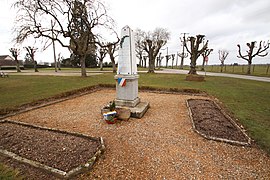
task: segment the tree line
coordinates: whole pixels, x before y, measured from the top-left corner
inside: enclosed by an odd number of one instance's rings
[[[115,30],[114,20],[108,15],[106,7],[100,0],[52,0],[48,1],[40,0],[17,0],[13,6],[19,10],[16,19],[16,25],[15,29],[18,35],[15,37],[15,41],[20,44],[30,37],[34,38],[44,43],[44,49],[56,42],[70,50],[71,56],[68,63],[75,63],[81,67],[81,76],[86,77],[86,73],[87,59],[93,58],[99,61],[100,70],[103,70],[103,63],[104,59],[108,54],[113,68],[113,72],[116,72],[116,61],[115,63],[116,53],[119,48],[119,37]],[[180,68],[183,68],[184,58],[190,57],[190,69],[189,74],[196,74],[197,59],[202,55],[203,59],[202,70],[204,70],[204,66],[207,61],[209,56],[213,49],[208,47],[209,41],[205,39],[205,35],[190,36],[186,37],[187,32],[180,39],[182,46],[182,52],[179,53],[162,56],[161,51],[170,38],[170,33],[167,29],[158,27],[152,31],[146,32],[140,29],[135,30],[136,47],[136,51],[139,61],[139,65],[146,67],[146,62],[148,58],[148,73],[154,73],[156,68],[160,68],[162,59],[165,59],[167,68],[170,58],[174,63],[175,58],[181,57]],[[257,48],[255,41],[247,44],[249,50],[243,55],[240,44],[238,46],[238,57],[247,61],[249,66],[251,66],[253,58],[257,56],[263,57],[267,55],[266,51],[269,47],[269,42],[264,42],[260,41]],[[32,61],[35,67],[36,63],[34,56],[36,48],[29,46],[25,48],[27,51],[27,57]],[[219,59],[223,68],[224,62],[230,52],[223,50],[219,50]],[[107,42],[103,35],[102,30],[111,34],[114,40]],[[15,48],[9,50],[17,63],[18,50]],[[250,75],[250,67],[246,73]],[[17,66],[17,71],[20,71],[19,66]]]

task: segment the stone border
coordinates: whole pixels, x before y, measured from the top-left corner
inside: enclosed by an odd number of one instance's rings
[[[203,137],[207,139],[212,140],[223,142],[224,142],[237,145],[246,146],[247,146],[251,145],[251,140],[249,136],[245,133],[243,129],[241,129],[235,121],[222,110],[218,104],[214,101],[207,99],[193,99],[191,98],[186,100],[186,105],[188,109],[189,116],[191,120],[193,129],[194,131]],[[193,118],[192,112],[191,110],[188,101],[191,100],[203,100],[212,101],[226,118],[238,129],[242,132],[247,139],[248,141],[247,143],[245,142],[236,141],[227,139],[221,138],[210,136],[207,135],[197,130],[194,123]]]
[[[98,138],[93,137],[80,133],[70,132],[53,128],[47,128],[26,123],[16,121],[6,120],[0,120],[0,123],[9,123],[21,125],[41,130],[46,130],[53,131],[59,133],[66,134],[74,136],[81,137],[89,139],[93,141],[100,141],[101,144],[99,148],[94,155],[94,156],[87,160],[85,164],[80,165],[77,167],[67,172],[46,165],[39,162],[27,159],[9,151],[2,149],[0,149],[0,153],[1,153],[6,156],[10,157],[20,162],[25,163],[26,163],[37,168],[39,168],[55,175],[58,177],[63,178],[70,178],[70,177],[83,172],[92,168],[94,164],[101,155],[104,152],[105,148],[104,142],[102,137]]]

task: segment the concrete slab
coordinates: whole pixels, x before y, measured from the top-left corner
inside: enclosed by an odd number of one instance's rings
[[[136,106],[128,109],[132,110],[131,111],[131,117],[138,118],[139,118],[139,119],[143,117],[146,112],[150,107],[150,103],[148,102],[141,102]]]

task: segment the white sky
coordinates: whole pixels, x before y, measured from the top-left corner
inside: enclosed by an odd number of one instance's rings
[[[218,50],[225,49],[231,52],[225,62],[227,64],[236,62],[242,64],[247,64],[244,60],[237,58],[237,44],[244,48],[246,43],[251,41],[270,40],[270,1],[268,0],[204,0],[116,0],[108,1],[104,0],[109,8],[109,13],[117,23],[117,30],[119,34],[123,26],[128,25],[133,29],[139,28],[145,31],[149,31],[153,30],[157,27],[167,28],[171,34],[171,39],[165,47],[168,47],[170,53],[175,53],[180,51],[181,47],[179,38],[184,31],[190,35],[204,34],[209,41],[209,47],[214,49],[213,53],[209,56],[209,64],[219,64],[218,55]],[[9,49],[15,45],[10,41],[15,37],[12,33],[12,29],[14,25],[14,19],[16,14],[14,9],[10,8],[13,1],[9,0],[0,0],[1,4],[0,9],[0,17],[1,21],[0,32],[0,55],[9,54]],[[52,47],[44,52],[38,52],[37,56],[37,61],[53,62]],[[254,59],[254,63],[270,63],[270,54],[267,57]],[[66,58],[68,51],[58,48],[57,53],[61,52]],[[20,59],[24,58],[25,53],[22,51]],[[189,59],[185,59],[185,64],[189,64]],[[198,64],[201,64],[201,58],[199,58]],[[163,54],[167,53],[164,49]]]

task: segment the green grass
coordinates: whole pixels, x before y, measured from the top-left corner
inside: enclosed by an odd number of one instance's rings
[[[47,98],[60,93],[81,88],[98,84],[100,82],[104,83],[108,83],[113,82],[112,74],[105,74],[97,76],[91,76],[87,78],[77,77],[62,77],[48,76],[44,77],[38,76],[17,76],[15,75],[8,78],[0,78],[0,92],[1,90],[0,99],[1,99],[0,104],[0,109],[11,107],[15,107],[27,103],[32,102],[38,99],[42,99]]]
[[[143,73],[140,74],[139,83],[140,86],[147,86],[159,88],[195,89],[205,91],[210,95],[216,97],[222,102],[224,107],[236,118],[240,121],[243,126],[248,130],[248,134],[257,142],[259,146],[270,154],[270,83],[232,78],[220,77],[206,77],[206,82],[195,82],[185,81],[185,75],[167,74],[149,74]],[[65,77],[43,76],[20,76],[12,75],[8,78],[0,78],[0,109],[3,108],[13,107],[41,99],[50,97],[54,95],[88,86],[96,85],[100,83],[109,84],[114,84],[115,82],[112,73],[104,73],[106,74],[95,76],[90,76],[86,78],[76,77]]]
[[[22,180],[23,178],[20,174],[19,176],[19,171],[17,170],[12,169],[0,163],[0,180]]]
[[[252,65],[251,70],[251,75],[258,76],[270,77],[270,68],[268,69],[268,73],[267,71],[268,65]],[[246,65],[239,65],[237,66],[227,65],[223,67],[223,71],[224,73],[241,74],[246,74],[248,66]],[[206,71],[211,72],[220,72],[221,68],[221,66],[217,65],[208,65],[210,66],[206,66]],[[198,67],[198,69],[201,69],[201,67]]]

